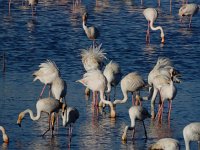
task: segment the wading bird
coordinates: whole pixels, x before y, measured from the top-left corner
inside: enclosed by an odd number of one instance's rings
[[[164,138],[157,141],[157,142],[151,145],[148,149],[149,150],[180,150],[180,145],[178,141],[174,139],[170,138]]]
[[[71,141],[72,132],[73,128],[73,125],[79,117],[79,112],[76,108],[72,107],[68,107],[67,105],[64,105],[62,109],[62,115],[63,125],[65,128],[68,124],[69,126],[69,135]]]
[[[121,100],[115,100],[113,103],[114,105],[119,104],[125,103],[128,99],[128,92],[131,92],[132,94],[132,101],[134,106],[134,98],[135,100],[133,93],[135,92],[139,97],[139,93],[140,89],[144,87],[145,85],[145,83],[141,76],[136,72],[132,72],[130,73],[124,77],[121,81],[121,88],[123,95],[123,99]],[[138,102],[136,99],[136,106]]]
[[[99,70],[91,70],[84,74],[84,75],[82,79],[76,81],[82,83],[83,85],[87,87],[94,92],[97,91],[100,93],[100,101],[101,99],[100,103],[108,104],[110,106],[110,110],[111,118],[114,118],[116,115],[116,113],[113,106],[112,102],[111,102],[107,100],[105,100],[105,95],[104,93],[106,88],[107,82],[106,84],[106,79],[102,72]],[[92,99],[95,99],[94,105],[98,105],[97,99],[95,97]]]
[[[125,141],[127,140],[127,130],[133,130],[132,138],[134,138],[135,130],[135,124],[136,120],[139,120],[143,122],[143,125],[145,133],[145,137],[147,138],[147,134],[144,122],[144,119],[148,118],[152,117],[151,116],[146,109],[141,106],[132,106],[129,110],[129,114],[131,121],[131,126],[126,126],[124,130],[124,132],[122,136],[122,140]]]
[[[97,46],[96,40],[99,36],[100,35],[99,32],[97,28],[93,26],[89,27],[87,27],[87,23],[88,13],[85,12],[82,16],[83,25],[82,23],[83,27],[83,28],[88,38],[93,41],[93,46],[94,48],[96,44]]]
[[[186,16],[190,17],[189,25],[189,29],[191,26],[192,18],[196,13],[197,15],[198,9],[199,11],[199,6],[196,4],[184,4],[179,10],[179,15],[181,18],[181,22],[182,20],[182,19],[185,15]]]
[[[103,73],[107,80],[107,89],[106,93],[108,93],[109,97],[108,95],[108,100],[110,100],[110,95],[112,85],[114,88],[114,98],[115,100],[116,88],[116,87],[120,81],[122,76],[121,70],[118,64],[112,61],[110,61],[106,66],[103,72]]]
[[[40,119],[42,111],[43,112],[44,112],[48,114],[49,118],[49,128],[43,133],[43,137],[50,129],[51,123],[52,123],[51,118],[51,116],[53,112],[58,113],[61,108],[62,108],[64,104],[57,100],[52,98],[42,98],[44,99],[39,99],[36,104],[37,115],[35,117],[33,114],[32,110],[28,109],[27,109],[20,113],[18,117],[17,123],[21,128],[21,124],[22,120],[27,113],[29,113],[30,117],[33,121],[36,121]],[[53,130],[52,131],[52,136],[53,134]],[[51,128],[53,129],[53,127]]]
[[[161,36],[160,34],[162,41],[161,39],[161,43],[164,43],[164,32],[162,27],[160,26],[155,27],[153,26],[154,22],[157,18],[158,14],[156,10],[157,9],[152,8],[148,8],[144,10],[143,13],[143,14],[148,22],[148,27],[146,37],[146,42],[149,43],[150,43],[150,28],[153,30],[160,30],[161,32]]]
[[[198,143],[199,149],[200,147],[200,122],[194,122],[192,123],[191,123],[184,127],[183,131],[183,135],[185,143],[186,150],[190,150],[190,142],[193,141],[197,141]]]
[[[9,138],[6,133],[5,128],[2,126],[0,126],[0,129],[2,133],[3,141],[3,142],[8,143],[9,143]]]

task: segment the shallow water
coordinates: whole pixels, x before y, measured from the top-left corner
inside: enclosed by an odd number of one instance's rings
[[[161,2],[161,7],[157,8],[157,3],[152,1],[145,1],[143,6],[140,5],[140,1],[132,1],[128,0],[120,1],[98,0],[94,1],[88,0],[82,0],[78,5],[73,5],[73,1],[55,0],[45,0],[39,1],[36,16],[31,17],[31,9],[23,9],[20,1],[13,0],[11,7],[11,14],[8,16],[8,2],[0,0],[0,42],[0,55],[2,56],[5,51],[6,63],[5,74],[1,69],[0,78],[0,125],[5,127],[10,138],[10,143],[7,145],[2,143],[1,149],[64,149],[68,148],[68,130],[60,125],[55,131],[55,135],[52,139],[50,132],[44,138],[40,136],[48,126],[47,121],[47,115],[44,114],[40,120],[36,122],[32,121],[26,116],[22,123],[21,129],[16,124],[18,113],[28,108],[32,109],[35,113],[35,104],[43,85],[39,81],[33,82],[32,73],[38,69],[38,65],[47,59],[51,59],[55,61],[61,72],[63,78],[67,81],[68,87],[67,101],[69,105],[77,108],[80,112],[80,116],[74,128],[71,145],[70,149],[129,149],[140,150],[147,149],[150,144],[164,137],[171,137],[179,140],[182,149],[184,149],[184,143],[182,132],[184,126],[194,121],[199,121],[199,109],[200,105],[199,100],[200,77],[199,61],[200,45],[199,41],[200,37],[200,26],[199,14],[194,16],[191,29],[188,29],[187,18],[181,25],[177,14],[182,2],[177,1],[173,1],[172,14],[169,11],[169,1],[165,0]],[[126,104],[117,107],[117,119],[112,121],[109,117],[109,110],[94,112],[91,106],[91,100],[85,100],[84,93],[84,87],[75,81],[81,78],[84,72],[80,55],[81,49],[89,48],[92,42],[88,40],[82,28],[81,15],[86,9],[89,14],[88,25],[95,25],[99,28],[101,35],[97,42],[103,44],[102,47],[107,54],[107,58],[111,59],[119,63],[124,75],[132,71],[137,71],[147,80],[148,74],[156,62],[159,56],[165,56],[170,58],[173,62],[176,68],[182,72],[182,83],[177,85],[178,92],[173,102],[172,106],[171,123],[169,128],[167,124],[167,102],[165,105],[164,116],[162,125],[158,125],[150,119],[145,120],[148,135],[148,139],[145,141],[143,128],[141,122],[137,122],[135,138],[134,142],[131,141],[131,132],[128,133],[128,139],[127,143],[121,143],[121,136],[125,125],[130,124],[128,109],[131,105],[130,97]],[[166,40],[164,45],[160,44],[160,31],[155,32],[151,31],[151,43],[146,45],[145,38],[147,23],[142,13],[145,7],[154,7],[158,9],[159,15],[155,25],[160,25],[164,28]],[[122,93],[118,85],[116,97],[122,98]],[[142,104],[150,110],[150,100]],[[197,149],[197,144],[192,142],[191,149],[193,150]],[[2,66],[2,57],[1,58],[0,68]],[[145,91],[141,94],[148,94]],[[45,95],[48,95],[47,89]]]

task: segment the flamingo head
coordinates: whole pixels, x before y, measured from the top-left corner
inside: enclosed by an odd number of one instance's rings
[[[19,126],[20,128],[21,126],[21,122],[24,117],[24,113],[22,112],[21,112],[18,117],[17,123]]]
[[[84,22],[86,22],[88,17],[88,13],[86,11],[82,16],[83,23]]]
[[[122,136],[122,141],[126,142],[127,141],[127,137],[125,131]]]
[[[163,43],[164,45],[165,40],[163,35],[161,38],[161,43]]]
[[[3,134],[3,139],[4,143],[9,143],[9,136],[8,138],[7,134]]]

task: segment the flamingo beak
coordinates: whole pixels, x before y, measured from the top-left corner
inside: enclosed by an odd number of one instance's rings
[[[164,44],[165,40],[164,41],[164,37],[164,36],[160,38],[162,38],[161,43]]]

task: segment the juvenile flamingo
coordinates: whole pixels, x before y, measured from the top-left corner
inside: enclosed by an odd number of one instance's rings
[[[3,141],[3,142],[8,143],[9,143],[9,138],[6,133],[5,128],[2,126],[0,126],[0,129],[2,133]]]
[[[184,127],[183,131],[183,135],[185,143],[186,150],[190,150],[190,142],[193,141],[198,141],[198,145],[200,150],[200,122],[194,122],[192,123],[191,123]]]
[[[198,13],[199,7],[197,4],[184,4],[179,10],[179,15],[181,18],[181,22],[182,20],[182,18],[185,16],[189,16],[190,18],[189,25],[189,29],[191,27],[192,17],[196,14]]]
[[[117,104],[121,104],[125,103],[128,99],[128,92],[131,92],[132,94],[132,100],[134,105],[134,98],[133,94],[135,91],[136,95],[139,95],[139,90],[145,86],[145,83],[141,76],[136,72],[132,72],[130,73],[124,77],[121,81],[121,88],[123,95],[124,96],[122,100],[116,100],[112,103],[115,105]],[[136,103],[138,102],[137,100]]]
[[[161,32],[161,36],[160,34],[162,41],[161,39],[161,43],[164,43],[164,32],[162,27],[160,26],[154,27],[153,24],[154,22],[157,18],[158,14],[156,10],[157,9],[152,8],[148,8],[144,10],[143,13],[143,14],[148,22],[148,27],[146,37],[146,42],[149,43],[150,43],[150,28],[153,30],[160,30]]]
[[[76,108],[72,107],[68,107],[66,104],[64,107],[63,105],[62,111],[62,115],[63,125],[65,128],[68,124],[69,126],[69,135],[71,141],[72,132],[73,128],[73,125],[79,117],[79,112]]]
[[[95,26],[87,27],[86,23],[87,24],[88,13],[85,12],[82,17],[83,22],[82,26],[83,24],[83,28],[88,38],[93,41],[93,46],[94,48],[96,44],[96,40],[99,36],[100,35],[98,29],[95,27],[93,27]]]
[[[94,92],[97,91],[100,93],[100,101],[101,99],[100,103],[108,104],[110,107],[111,118],[114,118],[116,115],[116,113],[113,106],[112,102],[111,102],[107,100],[105,100],[105,96],[104,91],[105,93],[106,85],[107,85],[105,76],[104,76],[100,70],[91,70],[84,74],[84,75],[82,79],[76,81],[82,83],[83,85],[87,87]],[[97,105],[96,98],[94,98],[95,100],[94,105]]]
[[[157,141],[157,142],[151,145],[148,149],[149,150],[180,150],[180,145],[178,141],[174,139],[170,138],[164,138]]]
[[[129,110],[129,114],[131,121],[131,126],[126,126],[124,130],[124,132],[122,136],[122,140],[125,141],[127,140],[127,130],[133,130],[132,138],[134,138],[135,130],[135,124],[136,120],[139,120],[143,122],[143,125],[145,133],[145,137],[147,138],[147,134],[144,122],[144,119],[148,118],[152,117],[151,116],[146,109],[141,106],[132,106]]]
[[[107,80],[107,89],[106,93],[108,93],[109,97],[108,95],[108,99],[110,99],[110,94],[112,85],[114,88],[114,98],[115,100],[116,88],[116,87],[120,81],[122,76],[121,70],[118,64],[112,61],[110,61],[106,66],[103,72],[103,73]]]
[[[62,108],[64,104],[57,100],[52,98],[42,98],[44,99],[39,99],[36,104],[37,115],[35,116],[34,116],[32,111],[33,110],[27,109],[20,113],[18,117],[17,123],[21,128],[21,122],[24,117],[27,114],[25,113],[29,113],[30,117],[33,121],[36,121],[40,119],[42,111],[43,112],[44,112],[48,114],[49,118],[49,128],[43,133],[43,137],[50,129],[51,123],[52,123],[51,118],[51,116],[53,112],[58,113],[61,108]],[[52,131],[52,136],[53,134],[53,130]],[[51,128],[53,129],[53,127]]]

